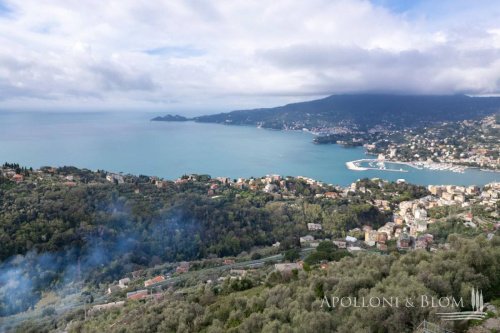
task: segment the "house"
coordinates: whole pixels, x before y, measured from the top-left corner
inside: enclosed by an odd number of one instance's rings
[[[376,245],[375,244],[377,240],[378,231],[374,230],[369,230],[365,231],[365,243],[370,246]]]
[[[421,208],[417,208],[416,210],[415,208],[414,215],[415,219],[423,219],[427,218],[427,211],[425,209]]]
[[[124,279],[120,279],[119,282],[118,286],[123,289],[124,288],[126,288],[130,282],[131,281],[130,278],[122,278]]]
[[[117,301],[119,302],[114,302],[103,304],[95,305],[89,310],[89,314],[92,314],[96,312],[102,311],[113,308],[123,307],[125,303],[125,301]]]
[[[385,244],[388,240],[389,239],[387,233],[385,232],[377,232],[377,243],[381,244]]]
[[[309,231],[313,231],[322,230],[322,225],[317,223],[307,223],[307,226]]]
[[[223,184],[229,184],[231,182],[231,178],[227,177],[217,177],[216,180],[217,180]]]
[[[351,246],[346,249],[350,252],[359,252],[364,250],[360,247],[356,246]]]
[[[403,225],[404,221],[404,219],[399,215],[395,214],[393,218],[394,223],[397,225]]]
[[[165,277],[163,276],[157,276],[153,278],[145,281],[144,284],[145,287],[149,287],[150,286],[161,282],[165,280]]]
[[[406,233],[401,233],[401,234],[397,242],[397,245],[398,249],[402,249],[404,250],[409,249],[411,244],[411,240],[410,236]]]
[[[23,181],[24,180],[24,176],[20,174],[15,174],[12,178],[12,180],[18,183]]]
[[[427,249],[427,241],[426,243],[425,239],[421,239],[420,237],[416,239],[415,244],[415,249]]]
[[[445,192],[442,194],[442,198],[445,200],[449,201],[453,201],[454,197],[454,194],[449,192]]]
[[[109,182],[114,182],[118,184],[123,184],[124,182],[124,178],[123,176],[118,174],[113,174],[111,173],[107,175],[106,178]]]
[[[167,188],[168,184],[168,182],[164,181],[156,181],[156,187],[160,189],[162,189]]]
[[[272,247],[279,247],[281,243],[278,241],[276,243],[272,244]]]
[[[130,292],[127,293],[127,299],[136,300],[138,300],[143,299],[148,297],[148,290],[144,289],[145,290],[141,290]]]
[[[324,196],[327,198],[329,198],[334,199],[339,197],[339,194],[335,192],[327,192],[323,194],[325,195]]]
[[[267,193],[272,193],[278,191],[278,187],[274,184],[267,184],[264,188],[264,190],[263,191]]]
[[[347,241],[345,242],[355,243],[357,240],[357,238],[350,236],[346,236],[345,240]]]
[[[185,260],[183,263],[182,261],[176,269],[176,272],[179,273],[184,273],[188,272],[190,267],[189,262],[185,262]]]
[[[247,274],[247,271],[243,269],[231,269],[230,271],[230,275],[231,275],[235,276],[234,275],[238,276],[243,277]]]
[[[334,245],[336,245],[339,249],[343,249],[347,248],[347,242],[343,240],[334,240],[332,241]]]
[[[465,196],[462,194],[456,194],[454,197],[454,199],[456,202],[463,203],[465,202]]]
[[[310,235],[305,235],[307,236],[300,237],[299,240],[301,245],[303,244],[307,244],[313,241],[314,241],[314,237]]]
[[[275,270],[279,271],[280,272],[290,272],[293,270],[302,270],[303,268],[303,263],[299,261],[300,262],[292,263],[287,263],[275,264]]]

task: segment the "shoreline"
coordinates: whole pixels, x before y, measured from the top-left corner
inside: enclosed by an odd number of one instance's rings
[[[376,170],[380,171],[399,172],[410,172],[407,170],[401,169],[397,169],[377,167],[368,167],[360,166],[359,163],[366,162],[375,162],[379,163],[380,162],[384,163],[387,162],[387,163],[400,164],[412,167],[416,169],[421,169],[411,163],[407,162],[382,161],[375,159],[360,159],[358,160],[357,160],[346,162],[346,165],[347,169],[354,171],[359,171]]]

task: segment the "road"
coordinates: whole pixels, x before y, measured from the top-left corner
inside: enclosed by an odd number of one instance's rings
[[[235,264],[214,267],[188,272],[168,279],[157,284],[144,288],[152,291],[156,288],[171,285],[199,274],[211,274],[218,273],[235,268],[247,268],[258,267],[265,264],[266,262],[281,261],[284,259],[282,254],[275,255],[255,260],[233,263]],[[50,320],[50,316],[42,316],[42,310],[34,310],[0,318],[0,333],[3,332],[3,325],[16,326],[25,321],[31,320],[35,320],[39,322],[45,320]],[[80,297],[80,292],[67,296],[75,301],[64,302],[66,304],[54,306],[58,314],[60,315],[70,310],[82,309],[84,308],[84,304]],[[103,295],[94,295],[94,303],[85,305],[88,308],[95,305],[107,303],[109,296],[105,294]],[[312,248],[307,248],[300,251],[301,257],[303,258],[309,253],[315,249]]]

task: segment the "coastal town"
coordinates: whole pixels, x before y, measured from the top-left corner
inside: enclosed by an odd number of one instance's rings
[[[496,116],[489,116],[477,121],[468,120],[454,123],[444,123],[439,126],[431,127],[425,127],[421,130],[402,130],[403,139],[395,142],[385,142],[379,141],[365,145],[367,152],[374,154],[381,154],[385,159],[390,161],[413,162],[431,169],[448,169],[454,166],[474,167],[486,170],[500,170],[500,145],[499,139],[500,126]]]
[[[416,168],[423,168],[431,170],[447,170],[457,172],[462,172],[468,168],[476,168],[485,171],[500,171],[500,124],[496,115],[491,115],[478,120],[467,120],[455,122],[444,122],[439,125],[395,130],[379,127],[364,133],[354,129],[349,130],[343,127],[319,130],[318,136],[314,141],[318,143],[335,143],[347,146],[363,146],[367,154],[377,158],[355,161],[346,166],[352,170],[364,170],[373,169],[405,172],[405,169],[397,168],[389,168],[384,165],[361,165],[362,162],[386,163],[391,162]]]

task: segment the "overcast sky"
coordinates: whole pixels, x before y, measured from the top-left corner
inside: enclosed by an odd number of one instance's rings
[[[373,0],[310,0],[306,1],[190,0],[141,1],[125,0],[110,1],[96,0],[0,0],[0,110],[48,108],[162,110],[184,112],[226,111],[234,109],[275,105],[340,93],[369,92],[498,94],[500,90],[500,2],[477,0]]]

